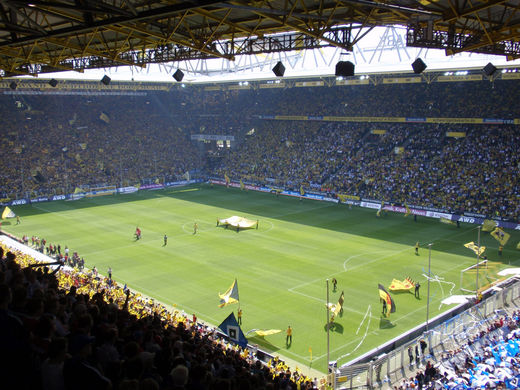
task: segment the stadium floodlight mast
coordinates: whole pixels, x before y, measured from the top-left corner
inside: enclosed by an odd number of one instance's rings
[[[327,277],[326,282],[326,291],[327,291],[326,295],[326,299],[327,325],[327,364],[328,370],[327,374],[330,374],[330,364],[329,366],[330,358],[330,333],[329,304],[329,280]]]

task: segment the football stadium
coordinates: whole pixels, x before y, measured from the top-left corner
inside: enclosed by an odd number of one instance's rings
[[[454,5],[446,1],[321,3],[198,2],[169,4],[151,3],[93,4],[39,3],[4,12],[3,47],[0,51],[1,172],[0,191],[0,388],[48,390],[90,389],[185,390],[321,389],[515,389],[520,387],[520,178],[520,76],[514,18],[516,6],[497,1]],[[353,48],[374,26],[404,26],[407,47],[419,49],[404,59],[410,69],[358,72],[370,56],[390,54],[389,48]],[[444,49],[443,56],[466,53],[482,55],[482,65],[435,68],[435,58],[421,49]],[[234,55],[247,55],[251,62],[236,73],[236,80],[210,69],[210,59],[240,62]],[[170,80],[139,80],[138,66],[157,64]],[[131,81],[107,70],[124,66],[133,68]],[[328,57],[333,69],[327,74],[318,73],[318,58]],[[269,76],[243,75],[244,68],[267,68]],[[349,61],[325,50],[330,47],[353,52]],[[88,70],[102,70],[103,78],[90,79]],[[314,51],[315,68],[309,68],[307,51]],[[65,70],[80,73],[80,77],[59,77]],[[296,76],[297,65],[315,72]],[[399,39],[383,39],[402,51]],[[504,65],[498,65],[500,55],[511,62]]]

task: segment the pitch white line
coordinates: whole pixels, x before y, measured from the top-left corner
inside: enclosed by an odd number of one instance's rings
[[[274,228],[274,224],[271,221],[267,220],[262,222],[265,223],[269,223],[271,226],[266,230],[261,233],[266,233],[273,229]]]
[[[361,328],[361,327],[368,316],[368,322],[366,326],[365,333],[362,338],[360,342],[358,344],[352,351],[337,358],[336,361],[337,361],[350,355],[356,351],[362,344],[366,338],[368,331],[369,330],[372,316],[371,313],[371,305],[368,305],[365,315],[361,321],[356,332],[356,336],[358,334]]]
[[[348,271],[346,266],[348,262],[354,258],[361,256],[378,253],[388,253],[388,249],[383,251],[375,251],[367,252],[356,255],[350,256],[352,257],[347,258],[343,264],[344,272]],[[404,250],[400,251],[396,251],[390,255],[381,257],[376,259],[372,260],[375,261],[389,257],[399,253],[403,252]],[[409,248],[405,249],[405,250],[409,250],[407,249]],[[365,264],[367,263],[363,263],[363,265]],[[355,268],[356,266],[352,267]]]
[[[320,302],[326,305],[326,303],[323,299],[303,293],[299,291],[295,291],[295,289],[323,280],[323,278],[319,278],[308,282],[303,283],[288,289],[289,292],[298,294],[306,297]],[[354,255],[345,260],[344,265],[353,258],[373,253],[388,253],[388,251],[377,251],[373,252],[368,252],[357,255]],[[377,261],[387,257],[390,257],[403,251],[397,251],[387,256],[381,256],[383,257],[373,259],[371,262]],[[344,307],[344,310],[361,315],[365,314],[357,310],[351,309],[353,308]],[[336,275],[347,271],[346,270],[330,275]],[[361,265],[368,264],[366,262]],[[371,318],[379,318],[371,316]],[[404,250],[409,250],[408,248]]]
[[[303,295],[306,295],[293,290],[306,286],[323,280],[323,278],[318,278],[299,284],[288,289],[288,291],[296,293]],[[382,253],[380,252],[388,253],[388,251],[377,251],[375,252],[367,252],[356,255],[351,256],[345,260],[344,264],[343,262],[344,271],[337,272],[330,275],[328,276],[332,276],[340,274],[346,271],[346,270],[345,266],[347,262],[354,258],[372,253]],[[312,297],[310,298],[317,299],[316,297]],[[395,252],[398,253],[400,252]],[[362,263],[365,264],[367,263]]]

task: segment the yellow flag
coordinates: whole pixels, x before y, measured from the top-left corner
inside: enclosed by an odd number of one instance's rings
[[[1,219],[12,218],[16,217],[16,215],[10,208],[6,206],[2,213]]]
[[[501,228],[497,227],[490,233],[493,238],[495,238],[503,247],[507,243],[510,237],[510,234],[503,231]]]
[[[102,112],[101,113],[99,117],[99,119],[108,124],[109,122],[110,124],[110,118],[106,113]]]
[[[342,203],[346,201],[347,197],[346,195],[342,194],[337,194],[338,197]]]
[[[240,302],[239,301],[239,297],[237,281],[236,278],[233,283],[229,289],[223,294],[219,294],[220,302],[219,307],[221,308],[229,304],[236,303]]]
[[[495,229],[497,225],[495,221],[493,220],[487,219],[485,220],[484,221],[482,227],[482,231],[486,232],[490,232],[494,230]]]
[[[480,246],[480,251],[479,248],[474,242],[469,242],[463,245],[465,246],[465,247],[471,250],[476,254],[481,255],[483,254],[486,248],[485,246]]]
[[[409,290],[415,287],[414,283],[408,278],[407,278],[403,281],[401,281],[397,279],[393,279],[389,287],[389,290],[394,291],[398,291]]]
[[[309,347],[310,359],[311,362],[312,360],[312,347]]]
[[[279,333],[282,331],[279,329],[269,329],[265,330],[259,329],[255,329],[257,330],[254,330],[258,336],[266,336]]]
[[[333,310],[334,317],[335,316],[337,316],[342,309],[343,308],[344,298],[344,293],[342,290],[342,292],[339,299],[337,304],[335,306]]]
[[[339,299],[337,303],[335,304],[329,302],[328,307],[329,310],[332,314],[332,320],[330,321],[333,321],[334,317],[335,317],[339,314],[343,307],[344,301],[344,293],[342,290],[342,292]]]
[[[457,224],[453,221],[452,221],[449,219],[442,217],[438,220],[442,223],[454,225],[455,225]]]

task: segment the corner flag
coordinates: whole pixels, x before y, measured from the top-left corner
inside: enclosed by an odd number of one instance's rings
[[[239,301],[239,297],[237,281],[236,278],[233,283],[229,289],[223,294],[219,294],[220,302],[219,307],[221,308],[229,304],[236,303]]]
[[[2,213],[1,219],[12,218],[16,217],[16,215],[10,208],[6,206]]]
[[[248,340],[247,340],[238,324],[233,312],[218,326],[230,339],[232,341],[240,346],[244,348],[247,347]]]

